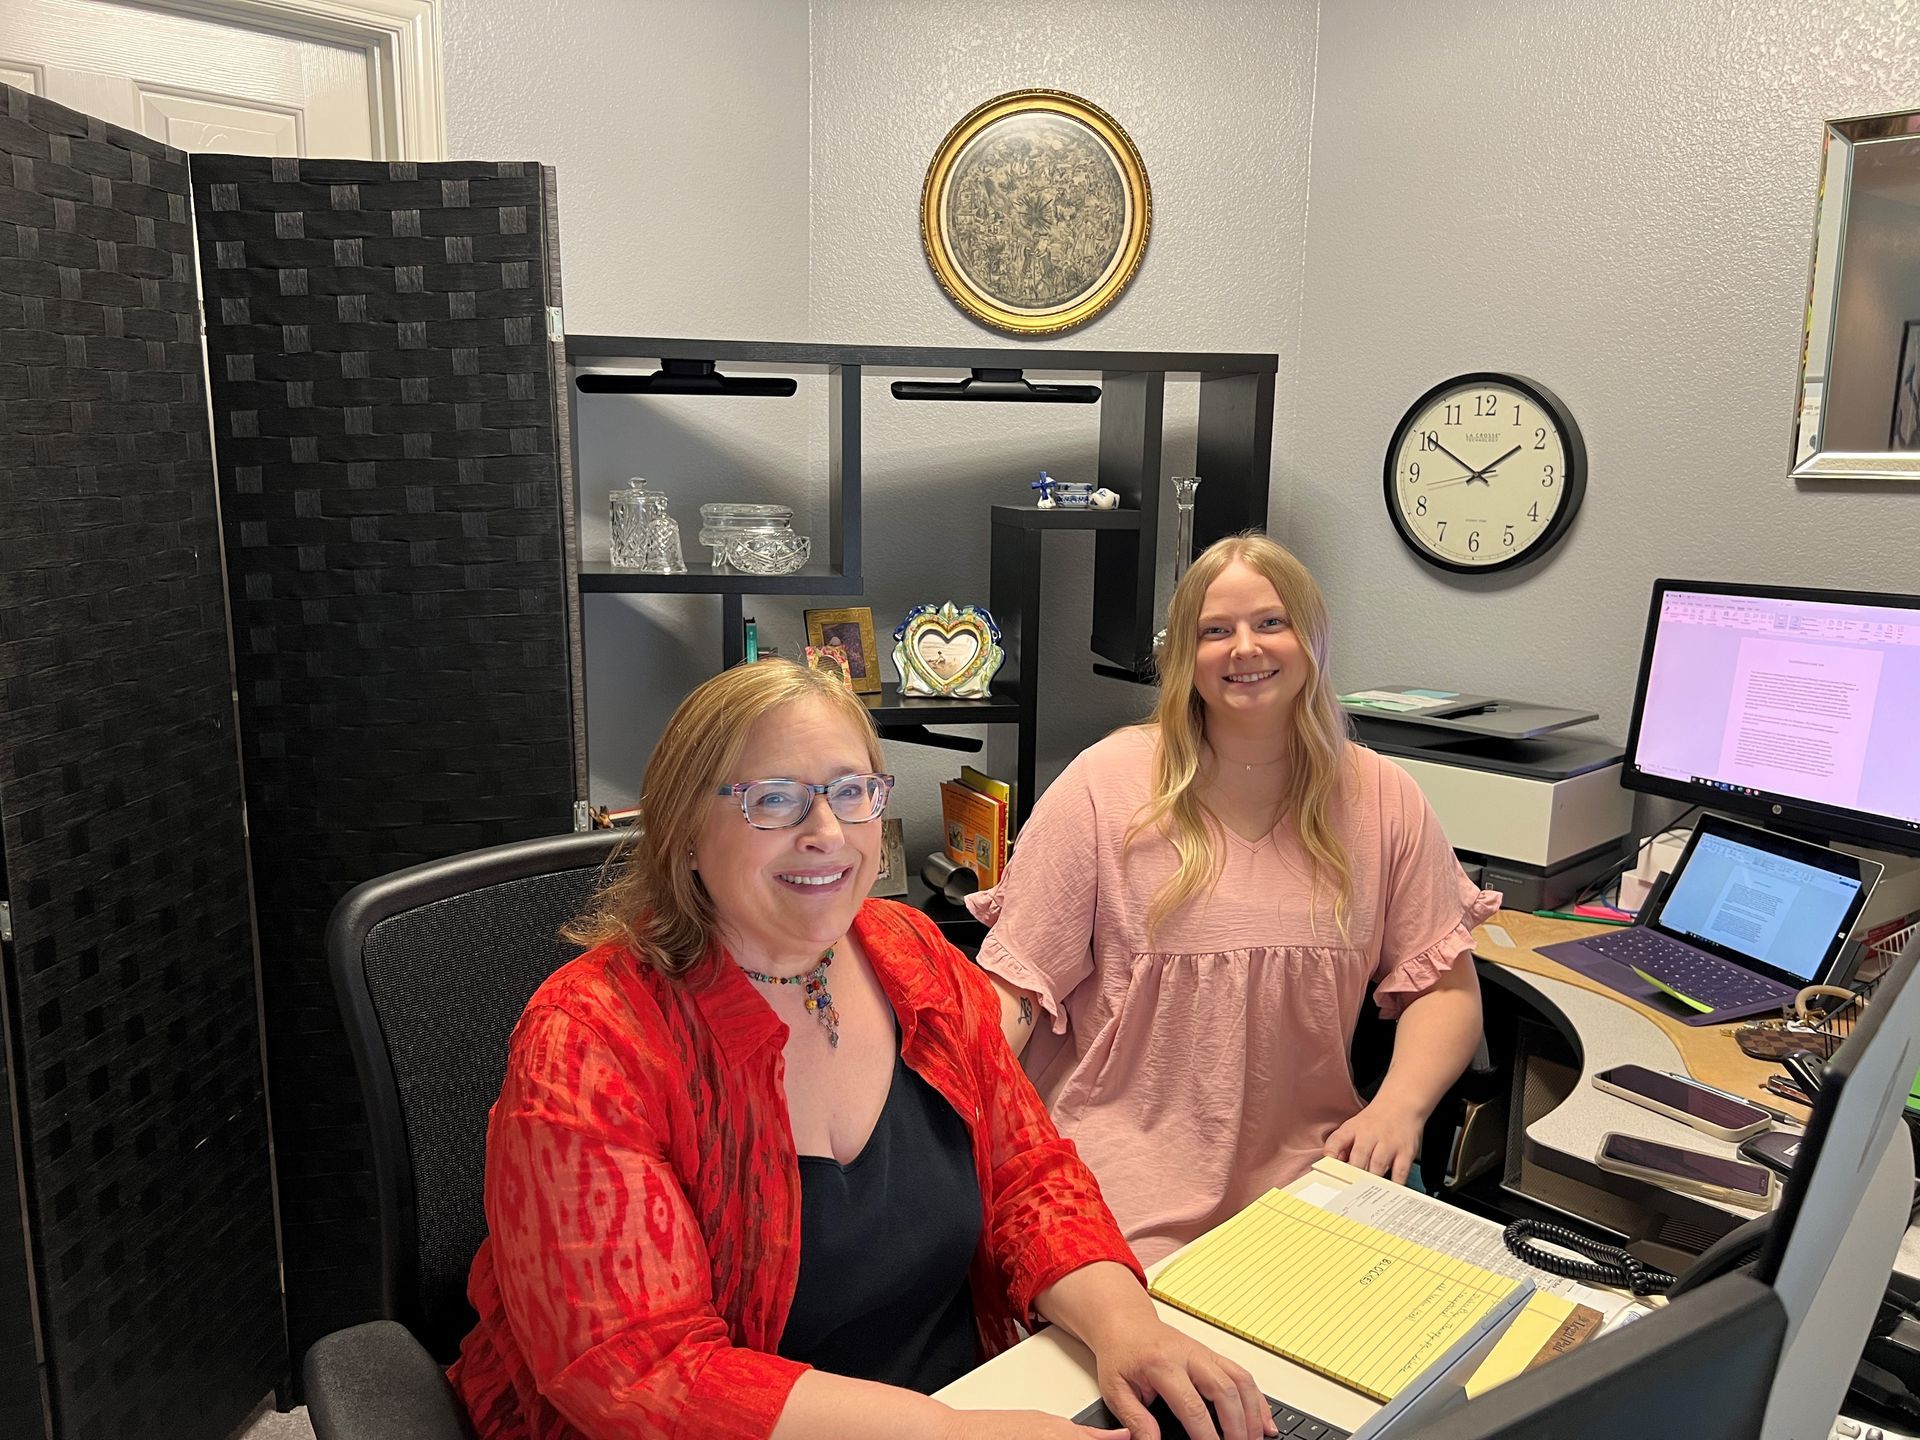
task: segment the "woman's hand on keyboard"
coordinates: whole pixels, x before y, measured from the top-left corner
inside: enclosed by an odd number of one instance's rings
[[[1262,1440],[1274,1431],[1265,1397],[1248,1371],[1156,1317],[1150,1322],[1104,1338],[1094,1349],[1101,1394],[1113,1416],[1127,1426],[1132,1440]],[[1158,1397],[1186,1429],[1186,1436],[1168,1432],[1148,1411],[1148,1400]]]

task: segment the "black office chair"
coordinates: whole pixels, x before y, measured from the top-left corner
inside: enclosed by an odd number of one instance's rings
[[[485,849],[399,871],[356,888],[335,908],[328,927],[329,962],[368,1116],[380,1227],[380,1305],[384,1318],[327,1335],[311,1347],[302,1366],[308,1411],[318,1440],[466,1440],[467,1421],[442,1372],[475,1320],[464,1293],[471,1262],[485,1234],[482,1195],[486,1121],[502,1083],[510,1032],[536,988],[579,950],[558,936],[558,928],[581,910],[624,832],[602,830],[546,838]]]

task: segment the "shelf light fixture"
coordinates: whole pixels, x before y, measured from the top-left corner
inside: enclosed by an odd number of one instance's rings
[[[582,373],[576,378],[577,389],[586,394],[725,395],[787,397],[796,394],[797,381],[789,377],[719,374],[712,360],[663,359],[659,370],[646,374],[607,372]]]
[[[902,400],[989,401],[1035,403],[1093,403],[1100,398],[1100,387],[1092,384],[1037,384],[1026,380],[1021,369],[974,367],[968,378],[957,381],[896,380],[891,385],[892,397]]]

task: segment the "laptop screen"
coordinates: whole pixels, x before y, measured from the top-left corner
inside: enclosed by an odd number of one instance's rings
[[[1706,815],[1686,848],[1654,924],[1657,929],[1730,957],[1747,961],[1791,983],[1808,984],[1823,977],[1844,943],[1880,867],[1844,853]]]

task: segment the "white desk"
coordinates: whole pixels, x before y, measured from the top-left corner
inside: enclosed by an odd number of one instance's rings
[[[1592,1087],[1592,1075],[1615,1065],[1630,1063],[1691,1074],[1707,1083],[1782,1113],[1804,1115],[1804,1108],[1760,1090],[1759,1082],[1779,1067],[1744,1056],[1732,1038],[1733,1025],[1693,1027],[1611,990],[1537,953],[1536,946],[1602,933],[1608,928],[1503,911],[1475,933],[1476,956],[1500,968],[1509,987],[1526,992],[1565,1019],[1581,1061],[1578,1082],[1561,1103],[1528,1125],[1525,1136],[1543,1165],[1622,1197],[1651,1193],[1651,1187],[1602,1174],[1591,1164],[1604,1132],[1615,1130],[1715,1154],[1735,1156],[1738,1147]],[[1741,1222],[1762,1212],[1696,1197],[1661,1196],[1661,1209],[1683,1216],[1696,1206]],[[1897,1265],[1901,1273],[1920,1276],[1920,1227],[1910,1230]],[[1776,1121],[1784,1130],[1797,1128],[1791,1123]]]
[[[1070,1418],[1100,1397],[1091,1352],[1053,1326],[1011,1348],[936,1393],[936,1398],[959,1409],[1030,1408]],[[1379,1408],[1371,1399],[1292,1363],[1193,1316],[1155,1300],[1156,1309],[1165,1321],[1246,1367],[1266,1394],[1351,1432]],[[1346,1185],[1389,1183],[1338,1161],[1323,1160],[1286,1190],[1299,1195]],[[1464,1216],[1467,1222],[1498,1232],[1494,1223]],[[1176,1257],[1171,1255],[1148,1271],[1153,1277]]]

